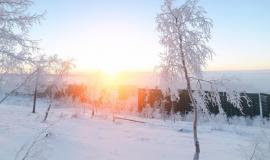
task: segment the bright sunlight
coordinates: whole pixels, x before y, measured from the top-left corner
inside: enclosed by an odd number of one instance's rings
[[[155,52],[156,49],[152,49],[146,45],[148,40],[147,38],[143,39],[141,37],[143,33],[140,29],[135,26],[130,25],[126,22],[121,21],[119,24],[99,23],[94,26],[90,32],[89,37],[82,42],[86,43],[83,52],[88,52],[88,54],[78,54],[76,58],[78,65],[83,68],[89,69],[89,68],[103,71],[111,75],[121,71],[132,70],[152,70],[158,58],[157,56],[151,56],[151,53]],[[149,55],[146,54],[149,53]]]
[[[0,145],[0,160],[168,160],[270,160],[270,53],[270,0],[225,0],[221,1],[211,0],[0,0]]]

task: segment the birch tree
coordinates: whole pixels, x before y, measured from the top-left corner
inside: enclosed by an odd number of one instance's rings
[[[56,87],[61,87],[64,85],[63,82],[66,77],[68,73],[74,66],[72,60],[67,60],[59,58],[57,55],[48,56],[44,55],[41,55],[34,60],[35,64],[32,70],[35,70],[35,74],[33,80],[35,81],[29,81],[29,82],[32,87],[29,87],[30,90],[34,90],[33,105],[32,113],[35,113],[36,107],[37,93],[40,92],[44,92],[47,88],[49,92],[47,96],[49,96],[50,102],[53,98],[53,95],[58,88]],[[34,86],[31,84],[35,84]]]
[[[65,60],[57,58],[57,56],[53,56],[48,66],[46,67],[44,67],[44,69],[48,68],[47,73],[49,73],[55,75],[55,77],[51,83],[51,87],[49,93],[49,105],[47,108],[43,121],[44,123],[47,119],[52,106],[54,97],[53,96],[58,89],[60,89],[57,87],[63,87],[64,85],[64,80],[65,78],[68,74],[71,69],[75,67],[75,65],[72,60]]]
[[[37,45],[37,41],[31,40],[28,33],[30,29],[35,23],[39,23],[39,21],[42,15],[32,14],[28,13],[29,7],[33,4],[32,0],[0,0],[0,72],[2,77],[9,72],[15,72],[19,70],[24,68],[26,64],[32,64],[32,58],[38,49]]]
[[[199,142],[197,135],[197,110],[198,106],[192,93],[191,80],[190,78],[193,76],[200,77],[201,75],[202,67],[206,65],[207,60],[212,58],[213,52],[211,48],[207,46],[207,42],[210,40],[211,36],[212,20],[206,17],[204,9],[200,6],[198,6],[198,0],[189,0],[185,2],[182,6],[174,8],[172,4],[172,0],[165,0],[165,1],[161,9],[161,13],[157,16],[156,20],[158,25],[157,29],[161,34],[160,42],[163,44],[166,50],[162,55],[162,63],[161,65],[164,71],[173,75],[171,76],[177,76],[180,74],[184,75],[185,80],[187,89],[193,108],[194,116],[193,129],[194,143],[196,151],[195,157],[198,157],[200,150]]]
[[[198,110],[206,110],[209,101],[219,107],[219,112],[224,112],[221,106],[220,91],[226,92],[226,100],[241,110],[241,103],[244,99],[247,103],[249,101],[247,97],[234,90],[225,86],[223,81],[211,81],[203,79],[202,70],[206,65],[208,60],[211,60],[214,54],[213,50],[208,45],[208,43],[211,38],[211,30],[213,26],[211,19],[206,17],[206,12],[202,7],[198,5],[198,0],[188,0],[179,7],[173,7],[173,0],[164,0],[164,3],[161,8],[161,13],[156,17],[157,29],[160,33],[160,42],[164,47],[164,52],[161,53],[161,75],[173,81],[178,80],[179,82],[181,76],[184,78],[189,97],[191,101],[191,105],[193,108],[194,117],[193,122],[193,132],[195,151],[194,159],[199,159],[200,147],[197,132]],[[205,92],[205,85],[211,91]],[[193,81],[197,82],[195,86],[192,82]],[[174,88],[180,88],[179,86]]]
[[[37,41],[31,40],[29,36],[29,32],[31,28],[34,24],[39,23],[42,15],[34,14],[29,13],[29,9],[33,4],[33,0],[0,0],[0,83],[8,73],[16,73],[29,72],[35,63],[33,58],[38,54],[38,50]],[[32,72],[29,76],[25,78],[25,80],[14,89],[9,92],[0,102],[0,103],[4,101],[7,97],[25,84],[36,72]]]

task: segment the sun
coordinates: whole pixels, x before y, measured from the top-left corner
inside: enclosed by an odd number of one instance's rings
[[[117,65],[111,64],[112,65],[108,65],[108,66],[101,69],[105,74],[111,77],[113,77],[117,75],[121,70],[118,66],[117,68]]]
[[[141,38],[145,34],[140,32],[140,29],[131,27],[133,25],[125,25],[124,23],[120,23],[116,25],[114,22],[110,24],[102,25],[101,24],[93,28],[89,29],[89,33],[85,35],[79,46],[70,45],[77,49],[77,47],[79,51],[76,55],[77,65],[78,68],[93,70],[100,70],[107,73],[111,75],[116,74],[119,72],[123,71],[151,69],[156,61],[157,60],[153,58],[152,53],[159,53],[155,49],[149,47],[148,43],[149,39],[147,37]]]

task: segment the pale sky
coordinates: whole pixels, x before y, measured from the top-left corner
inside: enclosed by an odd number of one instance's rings
[[[41,39],[40,46],[46,54],[58,54],[61,56],[75,59],[77,70],[85,70],[98,69],[111,71],[128,70],[152,70],[159,62],[159,53],[163,50],[158,41],[159,41],[158,33],[156,29],[155,16],[159,13],[162,0],[34,0],[35,4],[32,8],[33,12],[40,12],[47,11],[45,18],[40,25],[35,25],[30,35],[35,39]],[[213,37],[210,44],[216,54],[213,60],[209,62],[206,70],[247,70],[270,69],[270,0],[201,0],[200,3],[208,13],[207,16],[213,19],[214,25],[212,32]],[[180,5],[183,0],[179,0],[175,2]]]

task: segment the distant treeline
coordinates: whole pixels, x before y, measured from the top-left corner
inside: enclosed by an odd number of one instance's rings
[[[187,90],[179,90],[179,95],[173,101],[170,95],[164,95],[160,89],[146,89],[140,88],[142,89],[138,89],[138,111],[141,112],[147,106],[155,108],[161,108],[166,114],[179,113],[183,115],[187,114],[187,113],[192,111],[191,102]],[[227,117],[240,116],[251,117],[260,116],[260,103],[261,101],[262,116],[266,118],[270,118],[270,95],[261,93],[244,93],[250,100],[250,106],[248,106],[247,101],[243,98],[241,102],[242,107],[240,110],[227,101],[226,94],[225,92],[219,92],[221,101],[221,106]],[[220,112],[218,106],[210,102],[212,101],[207,100],[207,111],[211,114],[217,114]]]
[[[141,88],[137,89],[135,86],[127,85],[121,85],[123,86],[118,86],[117,91],[119,100],[128,100],[129,97],[133,97],[137,95],[138,98],[137,107],[138,112],[142,112],[144,108],[148,106],[152,108],[159,108],[164,114],[180,113],[182,116],[192,111],[191,102],[187,92],[187,90],[179,90],[178,95],[173,100],[171,95],[167,94],[163,94],[160,89],[149,89]],[[241,100],[242,107],[240,110],[227,101],[227,97],[225,92],[219,92],[221,101],[221,106],[227,117],[240,116],[251,117],[260,116],[260,107],[262,110],[262,116],[266,118],[270,118],[270,94],[258,93],[244,93],[250,100],[250,108],[244,98]],[[57,87],[53,85],[49,86],[44,90],[38,92],[38,97],[51,97],[58,99],[66,97],[70,97],[73,101],[77,101],[83,103],[96,104],[94,105],[102,104],[107,97],[101,91],[101,94],[97,96],[97,99],[93,99],[93,97],[89,96],[88,92],[92,90],[85,85],[81,84],[68,84],[63,87],[59,88],[52,92]],[[208,100],[207,103],[207,111],[211,114],[216,114],[220,113],[219,107],[215,105]],[[27,95],[32,96],[32,94],[25,94],[17,92],[13,92],[14,95]]]

